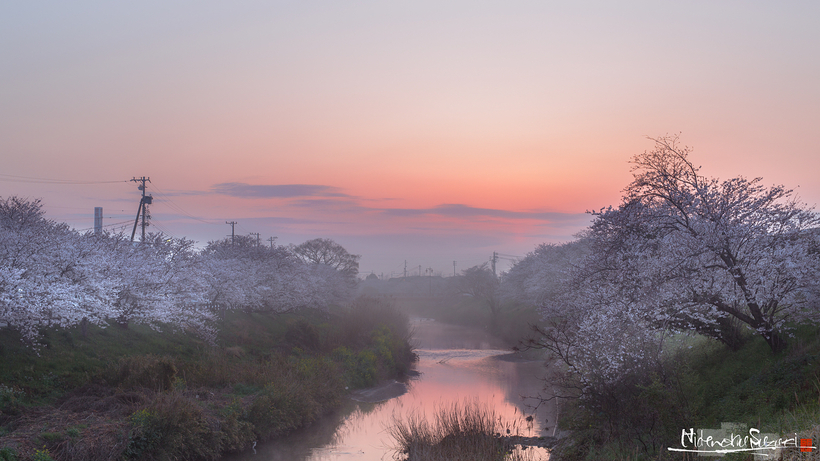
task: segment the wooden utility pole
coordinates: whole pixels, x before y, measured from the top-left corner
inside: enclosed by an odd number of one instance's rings
[[[252,236],[255,235],[256,237],[256,246],[260,246],[260,233],[250,233],[248,234]]]
[[[226,225],[227,224],[231,225],[232,230],[231,237],[231,242],[233,246],[235,239],[235,225],[238,223],[234,221],[227,222],[229,221],[226,221]]]
[[[148,219],[151,217],[147,210],[147,205],[152,204],[152,195],[146,195],[146,182],[150,182],[150,178],[143,177],[139,178],[132,178],[131,182],[140,182],[141,184],[138,188],[142,193],[140,203],[132,232],[131,241],[133,241],[137,225],[140,217],[140,212],[142,215],[142,224],[141,241],[144,242],[145,240],[146,227],[148,226]]]

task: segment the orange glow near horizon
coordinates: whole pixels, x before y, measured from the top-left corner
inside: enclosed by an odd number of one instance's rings
[[[295,4],[263,3],[238,7],[203,1],[194,15],[185,5],[120,4],[34,7],[25,4],[0,6],[4,67],[0,89],[0,145],[5,177],[0,177],[0,195],[42,198],[50,217],[86,229],[94,206],[104,206],[110,224],[134,219],[136,190],[129,178],[146,175],[156,199],[152,211],[157,230],[202,241],[225,237],[225,220],[245,222],[243,231],[276,236],[285,244],[321,236],[344,241],[373,268],[388,270],[410,257],[445,269],[455,259],[483,262],[495,250],[521,255],[543,242],[567,241],[589,222],[583,212],[617,204],[631,178],[629,158],[653,146],[645,137],[679,133],[705,175],[723,178],[764,176],[764,184],[785,184],[811,205],[820,203],[819,167],[820,62],[809,59],[820,40],[820,31],[811,19],[820,16],[820,5],[811,3],[734,5],[696,4],[597,3],[594,7],[540,3],[477,5],[460,1],[446,5],[425,1],[405,5]],[[63,185],[21,178],[124,182],[106,185]]]

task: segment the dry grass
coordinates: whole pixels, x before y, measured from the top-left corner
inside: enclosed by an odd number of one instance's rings
[[[518,435],[518,422],[503,422],[492,407],[473,400],[440,407],[436,410],[431,421],[417,414],[411,414],[405,417],[394,416],[394,424],[387,430],[397,443],[397,450],[402,459],[410,461],[534,461],[545,459],[545,450],[534,448],[512,446],[505,434]]]

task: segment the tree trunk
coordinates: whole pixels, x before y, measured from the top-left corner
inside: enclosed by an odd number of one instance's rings
[[[772,330],[762,333],[762,334],[767,343],[771,347],[772,352],[776,353],[784,351],[788,345],[786,338],[777,331],[776,330]]]

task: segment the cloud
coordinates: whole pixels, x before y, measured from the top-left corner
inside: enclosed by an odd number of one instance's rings
[[[583,219],[588,219],[586,214],[569,213],[530,211],[515,211],[473,207],[461,204],[443,204],[432,208],[420,209],[386,209],[382,212],[388,216],[405,217],[424,215],[436,215],[455,218],[468,218],[485,217],[511,219],[520,219],[537,220],[553,222],[577,222]]]
[[[253,185],[244,183],[233,182],[229,183],[222,183],[212,186],[211,191],[214,193],[235,197],[248,198],[287,198],[312,196],[327,197],[349,197],[349,195],[341,193],[338,188],[330,186],[318,185],[294,184],[272,185]]]

